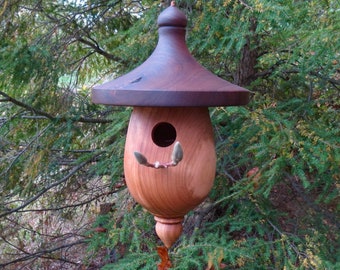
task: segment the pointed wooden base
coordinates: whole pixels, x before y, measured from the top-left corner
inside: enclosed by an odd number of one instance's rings
[[[184,218],[179,218],[169,219],[157,217],[155,217],[156,223],[155,228],[158,236],[162,241],[167,248],[170,248],[179,237],[181,235],[183,228],[182,223]]]

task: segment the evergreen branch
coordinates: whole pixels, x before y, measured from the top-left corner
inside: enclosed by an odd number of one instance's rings
[[[73,66],[77,64],[78,65],[78,69],[77,67],[78,71],[80,69],[83,62],[93,54],[96,52],[93,51],[88,53],[87,54],[79,59],[76,60],[70,63],[71,66]]]
[[[282,64],[286,63],[288,61],[284,60],[280,60],[278,61],[266,70],[259,72],[258,72],[254,74],[254,78],[265,77],[271,75],[275,70],[277,68]]]
[[[31,228],[25,226],[21,224],[20,224],[18,220],[11,219],[12,218],[5,217],[5,220],[10,222],[11,225],[17,226],[19,229],[20,230],[24,230],[39,236],[42,237],[46,237],[56,239],[61,238],[65,240],[67,236],[69,237],[80,236],[84,236],[76,232],[73,232],[65,233],[62,235],[53,235],[45,233],[42,233],[37,230],[34,230],[31,226]],[[0,234],[0,238],[1,238],[4,240],[5,237],[12,239],[19,240],[12,236],[15,236],[18,230],[17,228],[13,233],[3,232],[4,233]],[[15,247],[15,245],[10,243],[7,244],[9,244],[14,247]],[[24,252],[23,250],[20,251]]]
[[[330,83],[334,85],[340,85],[340,80],[338,80],[331,78],[326,77],[321,75],[317,72],[311,72],[310,74],[321,79]]]
[[[87,40],[82,37],[78,36],[76,36],[75,39],[80,42],[84,44],[89,46],[91,48],[96,52],[101,55],[110,60],[112,60],[116,62],[123,64],[127,62],[122,60],[124,59],[115,56],[115,55],[109,53],[102,49],[97,42],[92,38],[88,38],[91,40]]]
[[[22,209],[26,207],[35,201],[48,191],[54,187],[55,187],[65,182],[76,173],[86,165],[91,162],[97,157],[103,153],[104,152],[99,152],[90,158],[72,169],[68,174],[58,181],[55,182],[45,187],[39,192],[34,196],[27,200],[21,205],[13,209],[12,209],[0,214],[0,218],[9,215]]]
[[[108,119],[93,118],[81,117],[77,119],[72,120],[75,122],[88,123],[112,123],[112,120]],[[67,118],[63,118],[60,120],[67,121]]]
[[[17,160],[23,155],[26,151],[36,140],[40,138],[49,127],[49,125],[47,125],[44,129],[40,130],[28,144],[26,144],[24,148],[14,157],[12,161],[7,168],[7,169],[2,172],[1,172],[0,176],[7,174],[7,173],[12,167],[16,161]]]
[[[294,193],[295,193],[302,198],[305,204],[316,212],[320,214],[326,219],[327,219],[329,223],[334,225],[338,229],[340,229],[340,224],[338,221],[336,214],[331,211],[322,208],[316,203],[310,197],[306,195],[302,186],[298,184],[298,181],[296,181],[295,176],[293,176],[285,172],[284,175],[290,181],[286,183],[292,188]]]
[[[2,10],[0,12],[0,17],[4,14],[7,8],[8,2],[9,1],[5,0],[3,4]]]
[[[13,103],[14,104],[33,112],[36,114],[43,116],[51,120],[52,120],[56,119],[51,115],[43,111],[37,109],[31,106],[16,99],[8,95],[2,91],[0,91],[0,95],[1,95],[7,99],[8,99],[8,101]]]
[[[99,194],[98,194],[91,198],[87,200],[74,204],[69,205],[69,204],[63,206],[51,208],[34,209],[20,210],[16,211],[21,213],[28,212],[32,212],[51,211],[57,211],[70,208],[74,208],[82,206],[90,203],[100,198],[101,197],[110,195],[118,192],[120,188],[124,186],[125,187],[123,184],[115,189]]]
[[[43,255],[50,254],[59,250],[72,247],[78,245],[82,245],[86,243],[86,241],[84,240],[80,240],[78,241],[67,244],[55,247],[56,248],[47,249],[43,250],[33,253],[27,255],[22,257],[5,263],[1,263],[0,266],[0,267],[4,267],[9,265],[21,262],[30,260],[38,257],[43,258],[47,258]],[[50,260],[51,258],[48,257]]]
[[[240,0],[239,1],[239,3],[248,9],[253,11],[255,9],[252,7],[244,1]]]
[[[288,244],[297,255],[299,256],[303,255],[305,257],[309,257],[304,253],[300,252],[296,246],[290,241],[287,238],[286,241]],[[269,219],[266,219],[266,220],[269,224],[282,238],[286,238],[284,233],[278,229],[278,227],[273,224]]]
[[[71,264],[75,266],[80,266],[78,265],[82,262],[77,261],[79,262],[74,262],[66,259],[62,257],[56,257],[56,258],[52,256],[39,256],[39,258],[44,259],[58,261],[62,261],[60,262]],[[69,247],[75,246],[73,245]],[[68,246],[67,248],[69,248]]]
[[[66,122],[70,120],[73,122],[90,123],[110,123],[113,121],[109,119],[92,118],[86,117],[76,117],[72,118],[62,117],[56,117],[46,112],[37,109],[33,107],[28,104],[18,100],[10,96],[2,91],[0,91],[0,95],[4,96],[6,98],[1,100],[0,101],[1,102],[10,102],[16,105],[34,113],[38,115],[32,116],[24,116],[21,118],[40,119],[45,119],[54,121],[55,120]]]
[[[319,73],[315,71],[310,71],[309,74],[320,79],[329,83],[330,83],[336,87],[336,86],[340,85],[340,80],[335,79],[320,75]],[[275,70],[283,61],[278,61],[278,62],[268,69],[257,73],[253,76],[254,78],[265,77],[271,75]],[[281,72],[284,74],[296,74],[301,73],[299,69],[295,68],[296,69],[285,70]]]
[[[55,117],[57,118],[53,118],[53,120],[58,120],[62,122],[66,122],[70,120],[73,122],[88,123],[110,123],[113,121],[109,119],[94,118],[86,117],[76,117],[72,118],[60,117]],[[20,118],[39,120],[48,120],[49,118],[45,117],[47,116],[39,115],[25,115]]]

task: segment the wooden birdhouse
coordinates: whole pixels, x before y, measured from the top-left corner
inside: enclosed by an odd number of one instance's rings
[[[156,221],[156,232],[167,248],[171,247],[181,234],[184,216],[191,210],[197,206],[206,198],[212,187],[215,175],[216,161],[214,137],[208,110],[209,106],[234,106],[247,104],[249,99],[249,91],[222,79],[214,75],[199,64],[191,55],[186,45],[185,39],[187,20],[185,15],[173,4],[165,10],[158,17],[159,35],[159,41],[152,55],[141,65],[127,74],[116,79],[93,88],[92,93],[92,99],[94,103],[118,106],[133,106],[133,111],[131,116],[126,139],[124,158],[124,170],[127,186],[133,198],[153,215]]]

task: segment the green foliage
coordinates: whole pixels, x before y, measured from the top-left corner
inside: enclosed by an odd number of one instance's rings
[[[255,105],[256,109],[248,114],[244,122],[237,139],[233,143],[238,144],[244,154],[250,155],[255,161],[251,166],[259,166],[262,175],[266,180],[257,192],[268,196],[271,189],[271,185],[280,180],[286,176],[295,176],[302,184],[304,189],[309,191],[323,187],[323,200],[327,200],[326,194],[330,194],[339,173],[339,167],[334,165],[339,163],[339,137],[336,135],[339,134],[339,116],[336,110],[331,107],[326,108],[321,106],[316,102],[308,102],[298,99],[292,99],[285,102],[274,102],[270,104],[269,101],[259,101],[269,107],[261,108],[258,103]],[[248,142],[252,144],[244,148],[241,142]]]
[[[124,269],[128,268],[135,269],[149,265],[149,268],[144,269],[153,269],[155,260],[157,260],[157,253],[155,253],[156,248],[155,243],[158,241],[153,228],[154,221],[152,216],[142,210],[142,208],[133,201],[126,192],[122,192],[123,195],[116,201],[116,205],[113,214],[104,216],[100,214],[93,226],[103,226],[108,229],[108,234],[93,234],[89,242],[88,248],[90,252],[96,256],[96,251],[100,251],[104,247],[108,249],[107,260],[113,262],[112,264],[108,263],[103,269]]]
[[[309,102],[297,98],[283,102],[277,102],[268,97],[256,95],[249,108],[219,108],[210,110],[218,140],[217,146],[218,160],[218,174],[210,198],[214,209],[202,226],[197,228],[188,236],[184,235],[170,253],[174,265],[173,269],[205,269],[206,265],[217,268],[223,264],[228,269],[334,269],[338,266],[337,257],[334,251],[337,247],[338,236],[336,232],[339,191],[337,184],[339,173],[339,132],[339,115],[334,108],[320,105],[319,101]],[[129,253],[116,263],[106,265],[105,269],[125,269],[129,267],[136,269],[154,269],[157,259],[152,254],[156,253],[152,249],[147,252],[141,250]],[[256,176],[247,176],[247,172],[254,167],[260,168]],[[139,236],[134,239],[138,245],[143,245],[145,238]],[[136,233],[140,230],[129,226],[129,233]],[[190,226],[190,214],[184,224]],[[128,224],[132,221],[127,216]],[[114,234],[118,229],[112,229]],[[152,222],[146,226],[153,226]]]
[[[223,126],[219,128],[219,134],[226,134],[226,139],[221,147],[226,148],[229,157],[226,162],[230,159],[243,169],[243,173],[238,171],[227,163],[220,162],[222,174],[226,176],[232,184],[231,190],[236,196],[231,196],[224,218],[230,232],[240,232],[261,237],[260,241],[265,240],[265,245],[271,246],[269,260],[274,254],[278,264],[275,268],[291,267],[298,265],[319,269],[326,266],[330,259],[337,262],[332,253],[338,240],[338,236],[326,233],[333,230],[338,226],[336,213],[338,206],[339,191],[337,185],[339,173],[339,151],[339,116],[337,110],[333,108],[320,106],[319,102],[306,102],[305,100],[295,99],[283,102],[277,102],[267,97],[255,97],[255,102],[251,104],[254,109],[233,108],[225,110],[225,114],[217,122],[224,121]],[[247,177],[246,172],[255,167],[259,168],[258,174],[252,177]],[[227,216],[229,210],[236,214],[234,220]],[[267,261],[268,265],[264,264],[258,268],[268,268],[272,259]],[[243,202],[238,204],[236,199],[240,195]],[[289,227],[289,222],[295,224],[294,231]],[[219,185],[217,196],[219,197],[221,185]],[[275,243],[270,243],[267,239],[272,239]],[[249,269],[256,269],[250,264]],[[281,245],[275,244],[277,240]],[[275,230],[275,234],[269,236]],[[277,256],[276,252],[283,256]],[[248,269],[244,265],[242,269]],[[245,208],[248,204],[250,209]]]
[[[189,44],[195,56],[200,60],[211,70],[230,81],[236,80],[236,76],[243,53],[244,45],[248,43],[250,49],[254,51],[257,56],[255,67],[255,73],[251,74],[252,80],[251,88],[262,93],[270,93],[278,99],[296,97],[305,97],[309,95],[311,88],[316,87],[325,94],[329,88],[329,84],[338,80],[339,58],[338,50],[340,46],[338,35],[340,25],[339,16],[339,5],[338,1],[279,1],[258,0],[244,1],[197,1],[195,8],[189,15],[191,19],[190,25]]]
[[[339,1],[279,1],[259,0],[197,1],[176,1],[189,18],[187,41],[194,56],[206,67],[218,75],[233,82],[239,72],[251,66],[254,72],[250,75],[248,88],[255,92],[248,107],[214,108],[210,110],[215,133],[218,162],[215,184],[207,201],[186,216],[183,236],[169,252],[175,269],[336,269],[340,267],[337,257],[339,237],[339,179],[340,171],[339,62],[340,40]],[[124,140],[131,108],[109,108],[92,104],[89,93],[93,85],[125,73],[143,62],[151,53],[157,42],[156,19],[163,7],[155,1],[17,1],[2,0],[0,4],[0,245],[1,268],[8,262],[15,268],[22,268],[26,260],[39,269],[48,258],[66,264],[66,259],[78,267],[87,267],[102,257],[101,269],[154,269],[159,259],[155,247],[162,244],[155,234],[153,217],[130,199],[124,184],[123,163]],[[86,242],[86,254],[71,249],[70,238]],[[113,212],[100,214],[94,209],[104,202],[115,202]],[[254,62],[243,62],[246,52],[253,52]],[[64,252],[53,251],[61,242],[65,244]]]

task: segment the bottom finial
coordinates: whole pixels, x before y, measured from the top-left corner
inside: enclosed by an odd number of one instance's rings
[[[182,223],[184,218],[179,218],[169,219],[157,217],[155,217],[156,222],[155,229],[158,236],[162,241],[167,248],[170,248],[175,242],[178,239],[182,232],[183,228]]]

